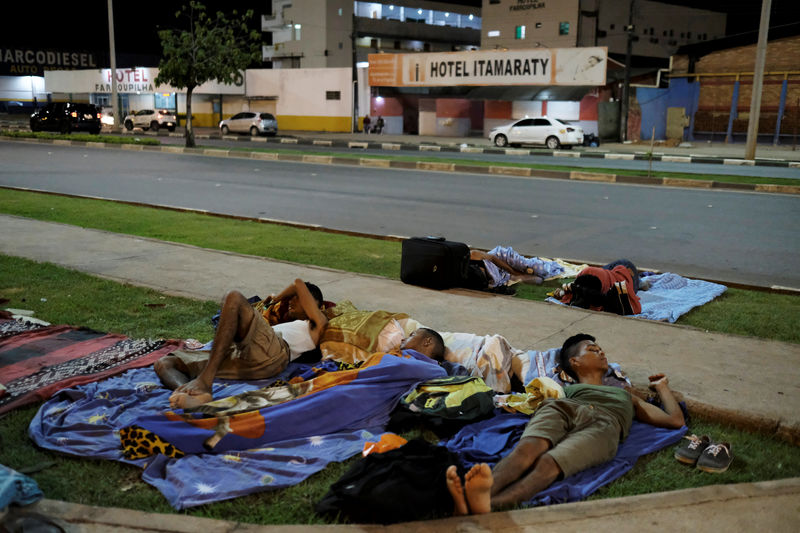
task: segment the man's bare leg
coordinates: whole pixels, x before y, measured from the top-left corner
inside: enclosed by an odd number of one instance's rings
[[[202,372],[196,378],[177,387],[170,398],[170,405],[174,408],[189,408],[204,404],[213,399],[212,390],[213,380],[220,365],[228,355],[231,344],[245,338],[252,321],[256,316],[250,304],[242,294],[236,291],[231,291],[224,296],[222,304],[219,323],[218,323],[209,360]]]
[[[533,470],[517,481],[507,486],[498,492],[492,494],[491,505],[495,510],[515,505],[528,500],[552,484],[561,474],[561,469],[549,454],[544,454],[537,460]],[[469,484],[467,484],[467,495],[469,500]]]
[[[494,481],[492,488],[492,495],[496,494],[509,485],[519,480],[535,463],[539,457],[550,449],[550,442],[545,439],[533,437],[526,437],[521,439],[511,452],[499,461],[492,472]]]
[[[189,377],[176,367],[177,357],[173,355],[167,355],[154,362],[154,369],[165,387],[171,390],[175,390],[189,381]]]
[[[469,509],[472,514],[482,514],[491,512],[492,506],[492,501],[491,492],[493,481],[492,472],[489,466],[485,462],[472,467],[465,477],[465,494],[469,505]]]
[[[466,501],[463,487],[455,465],[448,466],[446,473],[446,481],[448,489],[454,501],[454,507],[453,516],[460,516],[467,515],[469,512]]]

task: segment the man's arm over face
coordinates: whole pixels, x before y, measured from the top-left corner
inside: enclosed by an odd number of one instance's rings
[[[304,281],[298,278],[294,283],[294,290],[299,302],[310,322],[310,333],[315,345],[319,345],[320,339],[328,322],[327,318],[320,308],[308,289]]]
[[[681,427],[685,424],[683,413],[678,403],[669,387],[667,378],[662,374],[650,376],[650,388],[654,389],[658,394],[663,406],[663,410],[632,394],[632,399],[635,410],[635,416],[637,420],[659,427],[677,429]]]

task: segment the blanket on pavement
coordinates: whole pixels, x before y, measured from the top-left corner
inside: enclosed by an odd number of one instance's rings
[[[637,293],[642,307],[641,313],[634,315],[630,317],[673,323],[680,317],[696,307],[704,305],[724,293],[727,287],[723,285],[706,281],[686,278],[673,273],[663,273],[645,277],[650,283],[650,289]],[[546,301],[561,305],[565,305],[560,301],[549,296]]]

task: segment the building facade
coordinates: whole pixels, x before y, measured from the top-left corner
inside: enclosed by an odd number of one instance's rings
[[[681,46],[722,37],[725,33],[726,14],[711,11],[644,0],[483,0],[482,10],[481,49],[509,49],[543,47],[575,47],[606,46],[611,57],[626,55],[629,9],[633,6],[632,56],[667,59]]]
[[[327,68],[352,67],[354,61],[358,63],[367,61],[367,55],[371,53],[450,51],[477,49],[480,42],[481,17],[479,9],[435,2],[402,0],[379,2],[370,2],[346,0],[272,0],[272,14],[262,17],[262,29],[268,36],[269,44],[263,46],[263,60],[272,63],[272,68]]]

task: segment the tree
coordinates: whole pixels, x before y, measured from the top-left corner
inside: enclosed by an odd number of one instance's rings
[[[247,20],[252,17],[252,9],[240,17],[235,10],[231,19],[219,11],[213,17],[206,14],[206,7],[198,1],[192,0],[175,14],[184,23],[182,29],[171,29],[158,31],[162,46],[162,57],[159,64],[159,73],[155,80],[156,85],[167,84],[179,89],[186,89],[186,147],[194,147],[195,143],[192,125],[192,94],[195,88],[212,79],[222,83],[242,84],[244,71],[251,63],[260,60],[260,35],[258,31],[251,31],[247,26]]]

